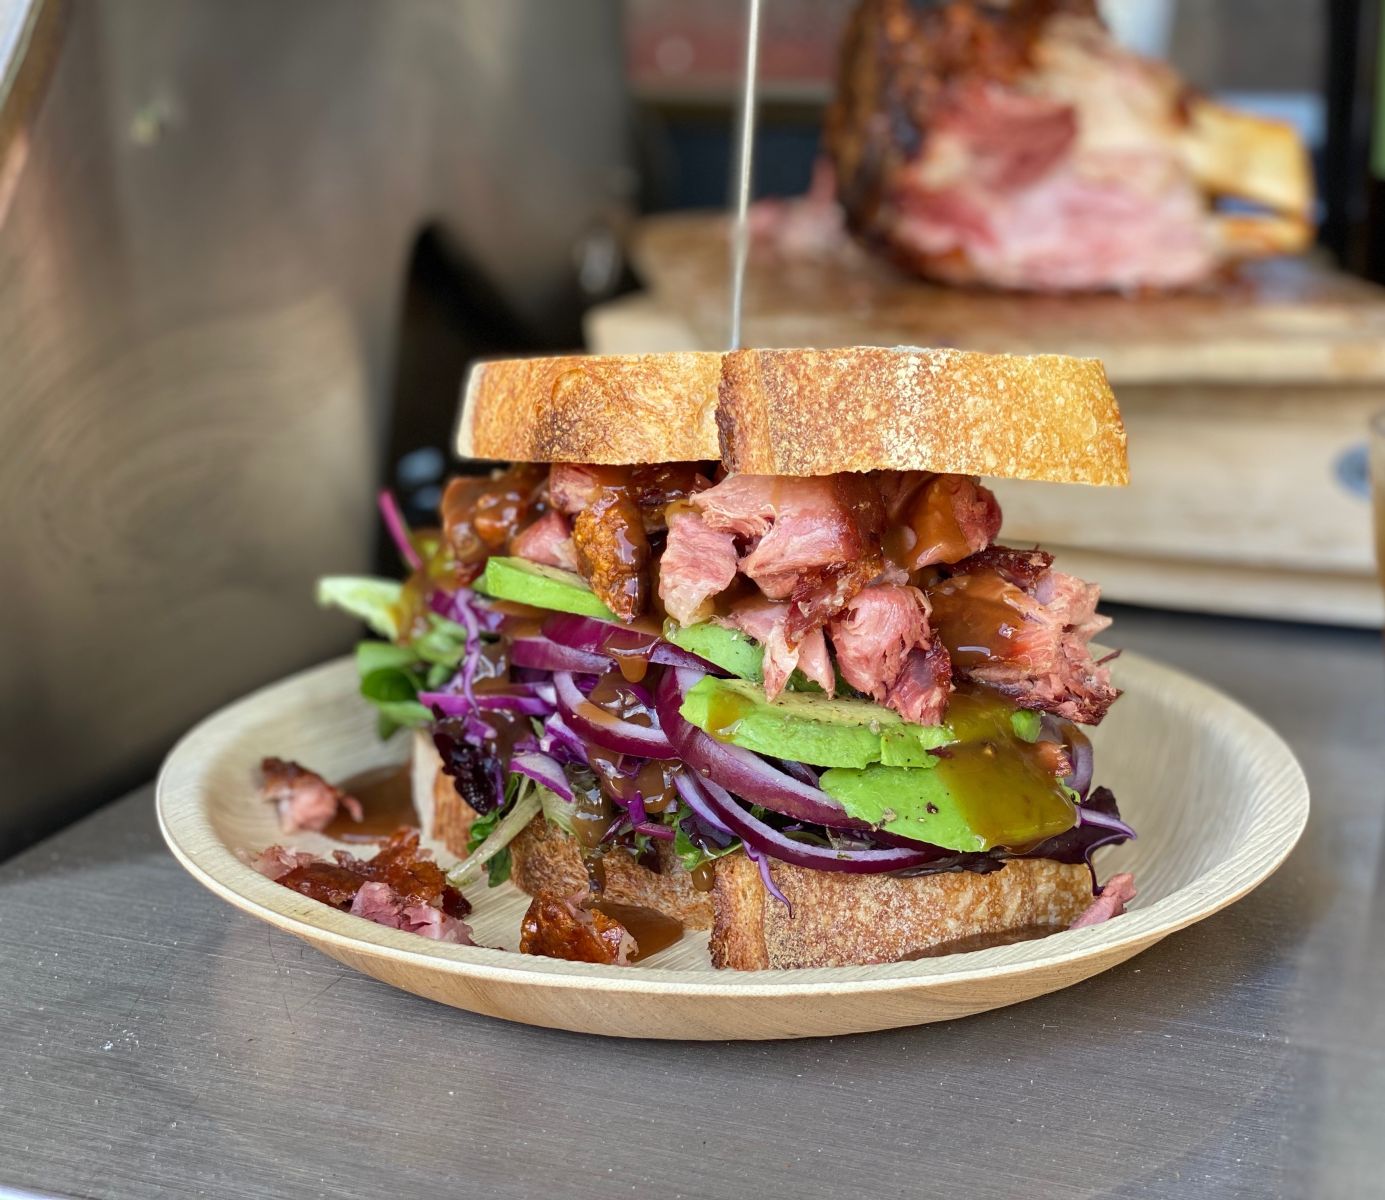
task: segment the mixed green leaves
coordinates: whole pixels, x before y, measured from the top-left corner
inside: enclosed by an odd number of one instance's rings
[[[403,585],[396,581],[364,577],[336,576],[319,580],[316,599],[321,606],[337,608],[355,617],[388,641],[366,640],[355,647],[361,695],[377,709],[379,734],[384,739],[400,728],[421,728],[428,724],[432,715],[416,698],[420,691],[436,690],[455,674],[466,647],[466,628],[437,614],[428,614],[426,631],[406,642],[400,642],[400,619]]]
[[[680,810],[679,818],[675,823],[674,851],[686,871],[691,872],[703,864],[731,853],[740,848],[741,843],[739,839],[733,839],[724,847],[719,847],[709,841],[699,845],[685,828],[686,821],[680,818],[686,815],[686,810]]]

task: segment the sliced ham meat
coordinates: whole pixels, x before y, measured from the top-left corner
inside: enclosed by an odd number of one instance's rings
[[[741,601],[724,617],[718,618],[718,623],[740,630],[764,648],[763,673],[766,695],[772,700],[784,690],[793,671],[797,669],[831,696],[835,692],[836,679],[821,627],[806,633],[795,645],[790,645],[786,633],[790,613],[788,603],[756,597]]]
[[[242,859],[256,871],[272,881],[276,881],[296,868],[307,866],[317,860],[311,853],[295,851],[278,844],[269,847],[257,856],[241,853]]]
[[[947,649],[956,674],[1004,692],[1023,707],[1038,709],[1081,723],[1098,724],[1119,693],[1112,685],[1108,668],[1094,661],[1088,643],[1111,622],[1096,613],[1099,587],[1040,565],[1033,552],[1015,552],[996,546],[981,563],[962,562],[948,578],[928,588],[935,628]]]
[[[888,555],[904,570],[913,571],[933,564],[958,562],[987,548],[999,532],[1003,515],[994,495],[974,477],[913,472],[884,472],[879,477],[887,513],[888,527],[886,542]]]
[[[385,882],[372,881],[362,884],[348,911],[382,926],[419,934],[430,939],[454,944],[473,945],[470,931],[465,922],[430,905],[421,903],[410,903]]]
[[[561,512],[550,510],[518,534],[510,543],[510,553],[534,562],[573,571],[577,570],[577,558],[567,519]]]
[[[624,467],[610,467],[582,464],[554,463],[550,469],[548,485],[550,503],[556,510],[569,515],[576,515],[595,502],[604,487],[622,486],[629,481],[631,470]]]
[[[914,649],[908,657],[900,674],[887,690],[886,703],[907,720],[924,725],[942,724],[953,688],[951,660],[940,640],[935,635],[927,647]]]
[[[878,483],[866,475],[843,474],[808,478],[734,474],[690,499],[708,527],[739,539],[745,550],[738,567],[770,599],[791,601],[785,636],[791,646],[832,617],[885,567],[881,545],[885,516]]]
[[[929,604],[925,594],[915,587],[879,583],[858,593],[828,628],[843,679],[859,691],[894,709],[908,720],[923,724],[934,724],[941,721],[951,689],[951,666],[929,625]]]
[[[713,612],[712,598],[730,586],[737,573],[738,556],[733,535],[709,527],[695,511],[676,510],[669,514],[667,539],[659,570],[659,593],[666,612],[682,626],[707,620]]]
[[[1132,874],[1121,873],[1111,877],[1091,905],[1072,922],[1069,928],[1076,929],[1099,924],[1124,913],[1127,904],[1137,896]]]
[[[363,810],[359,801],[296,762],[269,757],[261,762],[262,779],[261,792],[265,799],[275,804],[283,833],[323,830],[335,819],[339,810],[344,808],[355,823],[363,820]]]
[[[383,842],[372,859],[360,859],[343,850],[334,851],[331,860],[278,845],[269,847],[251,862],[255,869],[281,885],[311,899],[389,927],[456,944],[472,944],[468,927],[463,920],[471,907],[462,893],[451,886],[428,850],[420,847],[417,828],[401,828]]]

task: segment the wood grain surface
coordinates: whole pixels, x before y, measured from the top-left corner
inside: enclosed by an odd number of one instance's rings
[[[273,811],[255,792],[255,766],[266,753],[301,761],[335,779],[406,756],[407,738],[382,746],[371,735],[372,715],[356,694],[354,663],[342,659],[253,694],[202,723],[176,746],[159,777],[158,804],[163,831],[174,853],[199,881],[231,903],[390,984],[455,1006],[528,1023],[621,1036],[707,1039],[823,1036],[949,1019],[1025,1000],[1088,978],[1232,902],[1270,874],[1296,842],[1308,815],[1307,785],[1290,751],[1262,722],[1208,686],[1137,656],[1125,656],[1115,670],[1125,695],[1095,734],[1100,779],[1115,790],[1140,838],[1100,856],[1100,872],[1135,871],[1141,896],[1133,911],[1101,926],[976,953],[879,966],[759,972],[721,972],[710,969],[703,935],[692,935],[636,968],[605,967],[515,954],[518,922],[527,900],[512,887],[472,890],[475,948],[440,945],[333,910],[265,880],[237,857],[280,839]],[[331,845],[320,835],[298,835],[292,844],[324,852]]]
[[[1379,384],[1385,381],[1385,289],[1328,269],[1311,258],[1277,260],[1248,267],[1239,277],[1198,292],[1129,298],[1109,296],[1043,297],[941,287],[920,282],[848,245],[837,255],[787,258],[759,244],[747,270],[743,344],[755,346],[943,345],[994,352],[1025,353],[1057,352],[1102,359],[1114,384],[1298,383]],[[728,261],[725,217],[701,212],[669,214],[644,221],[633,243],[634,264],[648,288],[689,323],[701,348],[724,345]]]

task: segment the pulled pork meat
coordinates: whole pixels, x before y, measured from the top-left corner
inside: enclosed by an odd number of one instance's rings
[[[937,724],[943,719],[951,689],[951,663],[929,626],[930,606],[924,593],[911,585],[877,584],[861,590],[829,627],[837,664],[844,680],[859,691],[896,710],[908,720],[922,724]]]
[[[1136,897],[1133,875],[1129,873],[1119,873],[1110,878],[1091,905],[1070,924],[1069,929],[1076,929],[1098,924],[1124,913],[1127,904]]]
[[[401,828],[383,842],[373,859],[361,859],[341,850],[333,851],[332,861],[275,844],[250,861],[254,869],[277,883],[310,898],[386,926],[457,944],[472,944],[469,929],[463,919],[471,909],[462,893],[448,884],[440,867],[432,859],[431,852],[419,846],[419,831],[415,828]]]
[[[995,545],[1003,517],[995,496],[974,477],[891,471],[800,477],[729,474],[713,484],[710,464],[678,463],[636,468],[556,463],[539,494],[543,512],[508,541],[509,552],[553,565],[576,565],[600,598],[623,620],[632,621],[653,606],[683,627],[708,620],[741,631],[762,646],[765,692],[777,697],[797,671],[832,696],[841,682],[919,724],[943,720],[955,680],[987,685],[1025,706],[1083,723],[1099,723],[1117,694],[1105,665],[1094,661],[1087,643],[1110,622],[1095,612],[1099,589],[1054,569],[1048,553]]]
[[[1099,18],[1095,0],[958,0],[925,6],[910,0],[862,0],[844,36],[837,94],[828,117],[825,138],[849,228],[914,272],[946,282],[1043,291],[1185,287],[1209,278],[1220,264],[1222,246],[1211,202],[1215,181],[1205,175],[1191,111],[1201,102],[1167,65],[1139,57],[1117,44]],[[1253,162],[1258,143],[1247,139],[1243,150]]]
[[[567,898],[540,892],[533,899],[522,921],[520,952],[574,961],[626,966],[638,952],[637,942],[620,922],[600,910],[581,903],[581,897]]]
[[[281,830],[287,834],[302,831],[322,831],[335,819],[340,809],[345,809],[354,822],[363,821],[363,809],[359,800],[329,783],[319,775],[295,762],[267,756],[261,763],[261,795],[276,806]]]
[[[1018,551],[1005,547],[994,547],[949,568],[949,576],[927,589],[935,626],[958,676],[994,688],[1027,708],[1038,709],[1081,723],[1098,724],[1118,695],[1107,667],[1092,660],[1089,640],[1110,625],[1110,619],[1095,613],[1100,588],[1075,577],[1051,570],[1052,557],[1041,551]]]

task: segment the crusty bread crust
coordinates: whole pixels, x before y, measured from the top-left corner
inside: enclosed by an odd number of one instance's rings
[[[825,350],[745,350],[728,353],[723,366],[718,415],[723,462],[733,471],[762,474],[801,475],[891,469],[1113,485],[1128,483],[1125,429],[1100,361],[1052,355],[1018,356],[959,351],[857,347]]]
[[[615,465],[716,459],[718,452],[715,416],[722,355],[708,351],[658,354],[560,357],[486,361],[474,365],[467,380],[457,438],[458,453],[464,457],[525,462],[573,462]]]
[[[1039,859],[1011,861],[1000,871],[985,875],[963,872],[903,878],[883,875],[857,875],[809,870],[780,863],[772,864],[773,880],[794,907],[792,917],[782,903],[768,896],[757,869],[742,852],[716,861],[715,916],[709,947],[714,967],[746,970],[853,965],[892,962],[942,944],[1039,926],[1065,928],[1093,901],[1088,868]]]
[[[686,353],[492,361],[474,366],[467,388],[456,448],[462,456],[540,462],[644,463],[720,459],[734,472],[793,475],[895,469],[1098,484],[1128,483],[1125,430],[1101,362],[1055,355],[1015,356],[941,349],[857,347],[841,349],[743,350],[722,354]]]
[[[640,866],[626,853],[612,853],[605,858],[606,897],[613,902],[652,908],[682,920],[689,929],[708,929],[712,923],[712,894],[695,891],[690,877],[669,847],[659,845],[661,871],[656,873]],[[587,878],[575,840],[538,817],[511,842],[512,881],[530,896],[542,891],[567,896],[587,888]],[[459,859],[468,856],[467,840],[477,813],[460,797],[440,767],[441,761],[431,740],[422,736],[415,738],[413,774],[416,807],[427,831]]]

